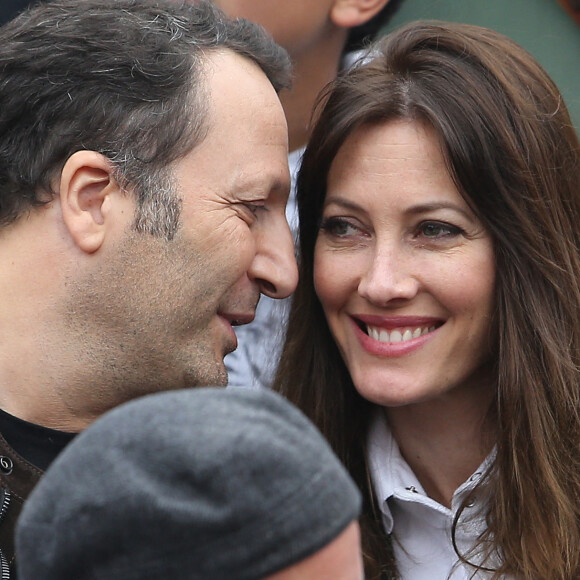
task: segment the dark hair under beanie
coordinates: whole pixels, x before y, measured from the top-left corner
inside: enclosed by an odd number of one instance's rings
[[[154,394],[121,406],[103,416],[73,441],[53,463],[25,505],[17,529],[16,544],[19,580],[160,580],[257,580],[283,569],[315,553],[339,535],[360,514],[359,492],[318,431],[301,413],[281,397],[267,390],[203,388]]]

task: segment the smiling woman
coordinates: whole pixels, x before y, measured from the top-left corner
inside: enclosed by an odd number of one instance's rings
[[[325,434],[361,488],[366,499],[361,524],[367,579],[431,580],[435,578],[544,579],[574,580],[580,577],[580,415],[580,231],[580,144],[558,89],[532,57],[506,37],[481,27],[437,22],[415,22],[372,46],[372,58],[341,76],[323,97],[298,182],[300,217],[300,277],[275,388],[301,407]]]
[[[495,262],[491,239],[458,191],[450,177],[433,131],[421,124],[408,122],[386,122],[359,129],[348,138],[335,157],[328,176],[327,192],[322,210],[322,227],[316,243],[314,257],[314,283],[330,328],[359,393],[372,402],[389,407],[422,402],[466,386],[470,390],[475,380],[486,383],[488,398],[492,396],[493,379],[482,368],[491,355],[490,332],[493,304]]]

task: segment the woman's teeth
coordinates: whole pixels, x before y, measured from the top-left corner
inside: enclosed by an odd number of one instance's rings
[[[367,334],[375,340],[386,343],[391,343],[402,342],[410,340],[431,332],[435,330],[436,326],[411,328],[405,328],[390,330],[382,329],[370,326],[367,325]]]

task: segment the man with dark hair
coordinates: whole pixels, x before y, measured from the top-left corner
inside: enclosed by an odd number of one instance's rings
[[[42,472],[70,438],[108,410],[128,400],[157,391],[227,383],[223,356],[237,347],[233,326],[251,321],[261,292],[273,298],[287,297],[295,287],[297,276],[291,235],[283,214],[290,184],[287,160],[287,127],[277,91],[289,85],[289,57],[259,27],[246,21],[230,21],[209,2],[183,4],[163,0],[57,0],[34,8],[0,28],[0,322],[3,337],[0,350],[0,482],[4,504],[0,510],[0,561],[12,560],[12,528],[18,508]]]

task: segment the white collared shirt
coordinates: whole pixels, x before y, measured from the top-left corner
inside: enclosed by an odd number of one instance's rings
[[[428,497],[414,473],[401,455],[397,444],[392,436],[383,412],[378,410],[369,430],[368,458],[372,482],[376,497],[383,516],[383,522],[386,532],[393,535],[394,553],[402,580],[468,580],[472,578],[482,580],[490,578],[491,574],[481,571],[474,575],[474,568],[460,561],[453,547],[451,530],[455,516],[464,499],[472,494],[477,483],[493,460],[493,454],[489,456],[470,478],[457,489],[452,499],[451,510]],[[465,554],[474,547],[476,540],[486,526],[482,513],[485,507],[485,490],[481,489],[470,500],[469,507],[464,510],[456,528],[455,541],[460,553]],[[471,561],[477,561],[477,555],[469,557]]]

